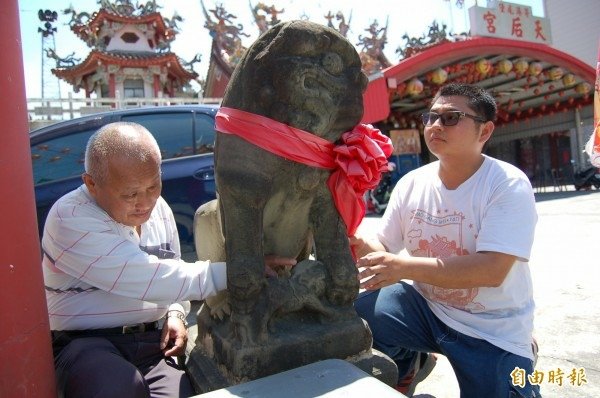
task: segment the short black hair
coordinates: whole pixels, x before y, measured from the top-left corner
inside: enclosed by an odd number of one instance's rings
[[[469,107],[475,111],[477,115],[488,121],[495,121],[497,113],[497,108],[496,103],[493,97],[489,92],[478,86],[470,84],[460,83],[450,83],[440,88],[432,100],[431,105],[436,102],[439,97],[460,96],[467,98]]]

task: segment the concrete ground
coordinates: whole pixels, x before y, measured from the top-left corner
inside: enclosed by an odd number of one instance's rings
[[[597,361],[600,354],[600,290],[598,284],[600,277],[600,190],[585,192],[568,191],[536,193],[536,199],[539,218],[530,264],[532,272],[536,305],[534,334],[539,344],[539,357],[536,369],[543,377],[540,387],[544,397],[600,397],[600,366]],[[456,398],[460,395],[455,376],[446,357],[440,356],[436,367],[428,378],[416,388],[415,398]],[[367,217],[360,228],[376,228],[379,217]],[[570,380],[569,375],[576,376]],[[554,375],[554,381],[549,380]]]

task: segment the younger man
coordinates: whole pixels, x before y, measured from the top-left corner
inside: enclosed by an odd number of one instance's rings
[[[496,113],[495,101],[491,95],[475,85],[451,84],[441,88],[434,98],[430,110],[423,115],[424,135],[427,147],[439,160],[411,172],[399,181],[391,196],[376,239],[368,240],[356,235],[351,241],[360,258],[357,264],[362,288],[368,290],[354,302],[358,314],[366,320],[372,329],[375,347],[395,360],[400,372],[399,389],[410,397],[416,385],[432,370],[433,353],[445,354],[455,371],[462,397],[506,397],[510,396],[535,397],[538,390],[526,382],[523,388],[513,385],[512,371],[519,368],[531,375],[533,368],[532,336],[534,305],[530,272],[528,264],[537,220],[534,196],[529,180],[517,167],[482,154],[483,147],[492,135]],[[408,255],[399,254],[404,248]]]

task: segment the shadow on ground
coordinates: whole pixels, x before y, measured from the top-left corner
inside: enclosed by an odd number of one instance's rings
[[[571,198],[579,196],[584,196],[600,192],[599,190],[578,191],[570,190],[568,191],[546,192],[539,192],[535,193],[536,202],[540,202],[550,200]]]

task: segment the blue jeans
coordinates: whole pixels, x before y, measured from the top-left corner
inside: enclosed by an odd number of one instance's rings
[[[419,352],[433,352],[445,355],[453,368],[458,381],[462,397],[496,397],[500,398],[515,397],[539,397],[539,388],[526,382],[525,387],[514,386],[511,372],[517,367],[523,369],[526,375],[533,373],[533,360],[508,352],[485,341],[462,334],[449,327],[437,318],[430,309],[425,300],[411,285],[401,282],[379,290],[361,293],[354,303],[357,314],[367,322],[373,333],[373,347],[386,354],[397,363],[400,381],[407,375],[413,367]]]

